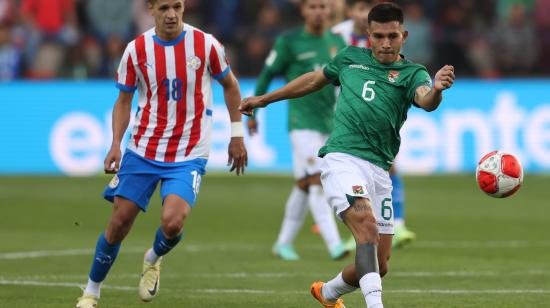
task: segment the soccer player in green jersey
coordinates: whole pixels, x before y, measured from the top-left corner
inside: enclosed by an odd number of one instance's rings
[[[455,79],[453,66],[446,65],[436,73],[433,84],[425,67],[407,60],[399,53],[408,33],[403,26],[403,14],[400,7],[392,3],[382,3],[372,8],[368,20],[371,49],[350,46],[341,51],[323,70],[304,74],[283,87],[265,95],[247,98],[241,104],[241,112],[248,115],[255,109],[283,99],[300,97],[318,90],[331,83],[341,86],[335,116],[335,126],[327,142],[319,153],[323,160],[321,178],[328,202],[352,233],[357,243],[355,263],[347,266],[334,278],[326,283],[316,281],[311,288],[312,295],[326,307],[344,307],[341,296],[360,287],[368,307],[383,307],[381,277],[388,273],[388,261],[391,254],[393,229],[392,188],[388,172],[399,149],[400,143],[399,131],[406,119],[408,110],[412,104],[429,112],[437,109],[442,100],[442,91],[451,87]]]
[[[347,44],[360,47],[370,48],[370,43],[368,37],[368,14],[373,5],[373,0],[347,0],[346,2],[348,7],[347,11],[350,19],[332,27],[332,31],[341,35]],[[392,242],[393,248],[401,247],[412,242],[416,239],[416,234],[408,229],[405,224],[405,198],[403,182],[393,164],[389,171],[392,182],[392,200],[394,215],[394,236]],[[346,246],[351,247],[355,244],[348,242]]]
[[[296,183],[287,201],[284,218],[277,241],[273,247],[273,253],[285,260],[298,260],[299,256],[294,249],[292,244],[303,223],[308,204],[314,219],[325,242],[331,258],[336,259],[343,258],[347,253],[342,242],[332,213],[323,193],[320,178],[320,160],[317,156],[318,151],[324,144],[333,128],[333,124],[336,96],[334,87],[328,87],[300,98],[290,99],[289,104],[288,125],[292,147],[294,176]],[[302,0],[300,9],[305,21],[303,26],[281,35],[277,40],[258,79],[255,94],[260,95],[264,94],[274,76],[282,74],[288,83],[305,73],[320,69],[330,61],[345,44],[340,36],[332,33],[325,25],[329,14],[329,0]],[[250,133],[255,134],[258,123],[255,118],[250,118],[248,124]]]

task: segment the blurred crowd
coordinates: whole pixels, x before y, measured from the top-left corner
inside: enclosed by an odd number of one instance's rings
[[[70,79],[113,78],[121,56],[128,41],[153,26],[153,21],[147,10],[146,0],[0,0],[0,80],[61,78]],[[396,0],[405,10],[405,25],[410,34],[402,52],[410,59],[426,65],[432,72],[444,64],[454,64],[461,76],[489,78],[537,76],[550,76],[550,0]],[[225,45],[233,70],[240,76],[254,76],[258,74],[277,35],[302,23],[298,7],[299,0],[186,0],[185,21],[215,35]],[[332,6],[331,25],[346,20],[345,0],[330,0]]]

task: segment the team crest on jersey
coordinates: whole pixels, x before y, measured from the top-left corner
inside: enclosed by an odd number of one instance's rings
[[[352,188],[353,194],[357,195],[361,195],[364,194],[363,187],[360,185],[356,185],[352,186]]]
[[[111,180],[108,185],[109,185],[109,187],[113,189],[117,187],[119,183],[119,179],[117,175],[114,175],[114,176]]]
[[[399,78],[400,73],[397,71],[393,70],[388,73],[388,80],[393,83],[397,81],[396,80]]]
[[[192,69],[194,70],[198,70],[201,66],[202,62],[200,58],[196,56],[191,56],[187,58],[187,67]]]

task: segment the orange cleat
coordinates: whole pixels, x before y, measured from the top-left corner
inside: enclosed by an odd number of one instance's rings
[[[335,302],[333,303],[328,301],[323,298],[322,293],[321,291],[324,284],[325,283],[321,281],[317,281],[312,284],[310,291],[313,297],[323,305],[323,307],[328,308],[345,308],[344,301],[340,298]]]

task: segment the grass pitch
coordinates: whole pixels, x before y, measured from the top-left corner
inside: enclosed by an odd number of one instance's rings
[[[148,213],[140,215],[123,246],[102,291],[101,307],[319,307],[307,291],[312,281],[330,279],[347,263],[353,262],[353,256],[338,262],[331,261],[319,236],[310,232],[311,218],[307,221],[295,244],[302,260],[295,262],[282,262],[269,253],[281,223],[284,205],[292,184],[290,177],[247,175],[241,178],[208,174],[204,178],[198,202],[187,224],[184,241],[164,260],[160,293],[153,302],[145,304],[139,301],[137,291],[143,253],[151,244],[160,219],[160,201],[157,194],[153,199]],[[550,307],[550,176],[528,176],[519,192],[508,199],[491,199],[477,189],[473,175],[457,176],[406,177],[407,224],[419,237],[411,246],[394,251],[390,265],[390,273],[383,281],[385,307]],[[0,186],[0,307],[71,307],[81,292],[77,286],[85,284],[97,236],[106,226],[111,208],[99,195],[109,178],[17,177],[1,177]],[[344,297],[347,307],[365,307],[361,293],[357,291]],[[348,232],[341,226],[343,238],[347,238]]]

